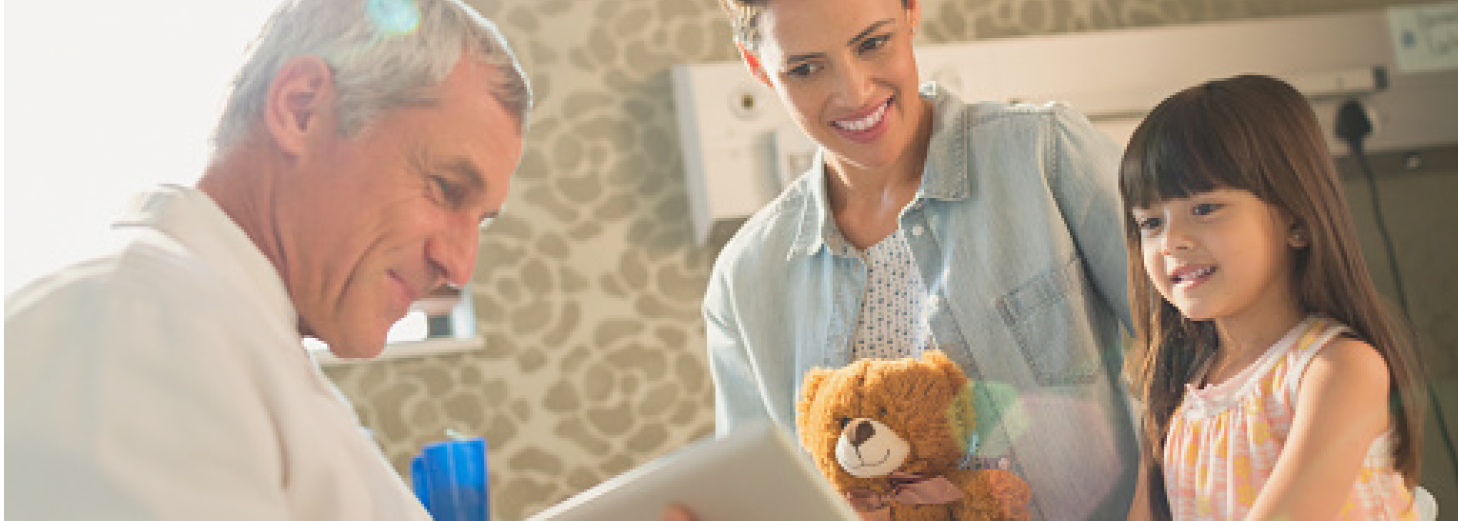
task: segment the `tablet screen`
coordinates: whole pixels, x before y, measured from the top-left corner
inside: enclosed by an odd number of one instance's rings
[[[536,520],[658,520],[667,505],[675,503],[687,506],[700,521],[767,519],[802,519],[859,521],[860,517],[824,477],[788,434],[770,421],[740,427],[726,436],[700,441],[609,480],[530,518]]]

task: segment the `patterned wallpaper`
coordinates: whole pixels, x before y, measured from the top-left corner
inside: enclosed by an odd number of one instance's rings
[[[409,459],[425,443],[441,440],[447,428],[488,438],[494,520],[519,520],[575,493],[712,432],[712,400],[699,307],[713,253],[693,245],[667,69],[674,64],[735,59],[728,26],[714,0],[474,0],[470,3],[499,23],[519,53],[538,93],[522,165],[504,215],[483,235],[473,292],[485,349],[465,353],[329,367],[326,372],[350,398],[392,462],[407,476]],[[925,43],[1383,7],[1404,2],[1388,0],[923,0]],[[1404,248],[1443,247],[1439,254],[1406,253],[1414,259],[1448,259],[1440,265],[1403,267],[1443,274],[1434,285],[1451,291],[1422,293],[1422,307],[1440,310],[1424,322],[1454,324],[1454,278],[1455,245],[1407,234],[1397,238]],[[1449,193],[1456,175],[1406,184],[1402,197]],[[1458,222],[1452,214],[1410,217],[1435,222]],[[1451,328],[1438,336],[1447,347],[1458,343]]]

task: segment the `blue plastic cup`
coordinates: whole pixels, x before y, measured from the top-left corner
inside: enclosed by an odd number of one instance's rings
[[[426,445],[419,454],[412,459],[411,468],[412,485],[418,498],[435,521],[489,521],[489,498],[487,484],[486,444],[483,438],[468,439],[444,441]]]

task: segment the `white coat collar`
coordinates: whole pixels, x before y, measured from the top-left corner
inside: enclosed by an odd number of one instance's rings
[[[253,300],[252,304],[297,330],[298,316],[281,277],[274,266],[238,225],[206,194],[194,188],[174,185],[164,185],[137,195],[129,208],[112,226],[119,230],[135,227],[154,229],[178,242],[226,277],[229,283]]]

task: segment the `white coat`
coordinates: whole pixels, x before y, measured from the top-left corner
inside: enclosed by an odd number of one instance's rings
[[[428,515],[359,424],[349,405],[306,354],[296,327],[297,317],[279,274],[249,239],[205,194],[190,188],[166,187],[143,195],[115,230],[126,235],[115,250],[37,281],[6,298],[5,395],[6,515],[15,519],[206,520],[428,520]]]

